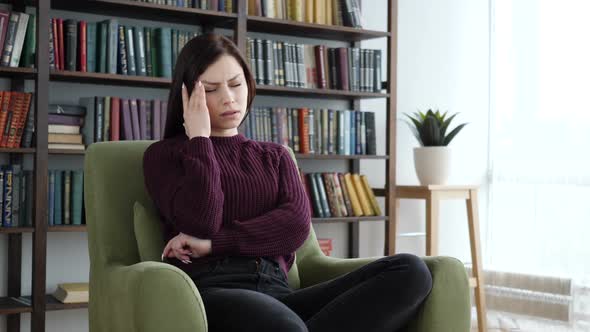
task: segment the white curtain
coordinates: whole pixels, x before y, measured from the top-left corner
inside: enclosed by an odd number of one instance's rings
[[[590,180],[590,0],[492,0],[491,55],[490,196],[489,221],[486,232],[485,251],[486,269],[568,279],[572,280],[572,314],[568,323],[576,330],[590,322]]]

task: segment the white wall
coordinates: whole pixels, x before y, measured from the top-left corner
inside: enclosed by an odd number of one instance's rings
[[[470,123],[452,144],[455,151],[452,183],[485,183],[488,148],[488,0],[399,0],[398,70],[398,114],[431,107],[461,113],[456,121]],[[52,292],[58,282],[86,281],[89,269],[86,234],[57,234],[48,234],[47,291]],[[451,201],[441,205],[441,227],[440,254],[468,258],[465,204]],[[404,122],[398,120],[397,175],[399,184],[418,184],[413,168],[412,150],[417,144]],[[46,331],[84,331],[88,329],[86,309],[47,313]],[[382,255],[384,227],[382,222],[361,224],[361,257]],[[116,88],[66,83],[52,83],[51,101],[66,101],[70,99],[67,89],[77,89],[76,95],[120,95]],[[424,204],[419,202],[401,201],[399,232],[424,231]],[[363,9],[366,29],[386,30],[386,0],[364,1]],[[376,111],[378,154],[385,153],[385,100],[368,100],[361,103],[361,109]],[[346,225],[316,225],[318,236],[335,237],[334,255],[345,256],[347,251]],[[361,161],[361,173],[368,175],[372,187],[384,188],[385,161]],[[31,288],[31,235],[23,235],[23,293],[29,293]],[[397,251],[424,255],[424,240],[420,238],[398,238]],[[59,167],[80,167],[83,162],[75,157],[52,157],[50,164]],[[0,255],[0,296],[6,295],[6,255]],[[164,99],[167,92],[133,89],[127,92],[130,96],[157,95]],[[362,48],[380,48],[385,55],[386,39],[363,41]],[[307,102],[317,105],[317,101],[289,98],[280,104],[286,106],[304,106]],[[305,172],[325,168],[325,164],[307,160],[300,165]],[[275,106],[278,102],[276,98],[257,97],[256,104],[260,106]],[[22,331],[30,330],[30,315],[22,315]],[[480,214],[484,222],[486,213],[486,196],[482,193]],[[0,252],[7,252],[7,235],[0,235]],[[334,162],[330,167],[344,169],[345,163]],[[5,317],[0,315],[0,332],[4,331]],[[5,80],[1,80],[0,88],[7,89]],[[290,40],[308,42],[298,38],[284,38]],[[383,57],[384,78],[386,57]],[[94,20],[100,17],[83,16]],[[68,17],[60,12],[59,16]]]
[[[400,0],[398,24],[397,103],[398,120],[397,149],[397,182],[401,185],[418,185],[413,164],[413,150],[418,144],[403,119],[403,113],[431,108],[462,113],[456,117],[455,124],[470,122],[451,144],[454,155],[450,184],[485,184],[488,152],[489,12],[488,0]],[[449,201],[441,204],[440,236],[440,254],[455,256],[469,261],[469,252],[465,203],[461,201]],[[402,200],[399,213],[398,233],[424,232],[425,207],[422,201]],[[383,226],[363,224],[361,255],[366,256],[380,255],[383,242]],[[378,0],[362,7],[367,28],[381,30],[386,29],[384,13],[387,0]],[[397,237],[397,252],[408,252],[425,255],[424,237],[413,238]],[[363,162],[362,172],[368,175],[373,187],[384,187],[383,171],[384,163],[372,162]],[[480,192],[480,218],[485,222],[487,197],[483,186]],[[370,101],[362,102],[363,109],[383,110],[384,101]],[[363,47],[386,49],[385,39],[363,42]],[[382,111],[377,123],[383,125],[385,117]],[[378,148],[386,148],[383,142]],[[377,132],[384,135],[384,129]]]

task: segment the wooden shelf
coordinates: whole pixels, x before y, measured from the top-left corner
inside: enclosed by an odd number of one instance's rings
[[[167,78],[142,76],[112,74],[88,72],[66,71],[51,70],[50,75],[50,79],[53,81],[59,81],[79,83],[99,84],[116,85],[159,88],[169,88],[171,80]]]
[[[66,304],[61,302],[56,299],[51,295],[46,295],[46,311],[67,310],[84,308],[88,308],[88,303],[70,303]]]
[[[0,233],[9,234],[27,233],[31,233],[34,232],[34,228],[30,227],[0,227]]]
[[[146,20],[194,25],[201,25],[224,28],[233,28],[237,20],[237,14],[191,8],[184,8],[167,5],[161,5],[138,1],[122,0],[51,0],[51,8],[56,9],[89,13],[117,17],[123,17]]]
[[[249,32],[259,32],[294,36],[323,39],[349,41],[358,41],[377,38],[382,38],[391,36],[389,32],[358,29],[350,27],[336,26],[308,23],[257,16],[247,16],[247,28]]]
[[[257,88],[257,94],[263,95],[290,96],[300,96],[310,98],[343,98],[347,99],[366,98],[385,98],[389,97],[389,93],[369,92],[359,92],[342,90],[326,89],[318,89],[296,88],[277,86],[259,85]]]
[[[37,70],[33,68],[10,67],[0,67],[0,77],[20,78],[27,79],[35,79],[37,75]]]
[[[104,84],[129,86],[159,88],[170,88],[171,80],[167,78],[157,77],[139,76],[99,73],[51,70],[50,79],[53,81],[60,81],[77,83]],[[257,95],[298,96],[309,98],[342,98],[346,99],[365,98],[385,98],[389,97],[389,93],[369,92],[359,92],[329,89],[317,89],[295,88],[279,86],[257,85],[256,90]]]
[[[335,223],[351,223],[363,221],[385,221],[389,220],[389,216],[363,216],[359,217],[345,217],[323,218],[312,218],[312,223],[316,224]]]
[[[313,154],[304,154],[299,153],[295,154],[297,159],[301,159],[324,160],[340,160],[373,159],[385,159],[383,160],[389,159],[389,156],[383,155],[335,155]]]
[[[14,153],[31,154],[35,153],[36,149],[34,148],[0,148],[0,153]]]
[[[32,306],[26,304],[18,301],[18,300],[12,297],[0,297],[0,315],[6,315],[22,313],[32,312]],[[20,300],[23,297],[19,297]]]
[[[47,232],[86,232],[87,228],[85,224],[81,225],[54,225],[48,226]]]

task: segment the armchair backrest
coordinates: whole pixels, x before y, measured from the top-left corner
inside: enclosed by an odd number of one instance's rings
[[[91,284],[94,276],[100,274],[105,268],[115,265],[130,265],[140,262],[140,257],[134,230],[134,203],[138,202],[155,211],[153,204],[145,188],[142,163],[144,151],[155,141],[120,141],[95,143],[89,146],[85,160],[85,188],[84,193],[90,262]],[[321,253],[312,227],[310,235],[304,244],[297,252],[297,260],[289,272],[289,281],[292,287],[299,288],[299,275],[296,263],[308,255],[315,255]],[[294,160],[296,160],[291,150],[289,150]],[[164,248],[157,248],[160,252]]]

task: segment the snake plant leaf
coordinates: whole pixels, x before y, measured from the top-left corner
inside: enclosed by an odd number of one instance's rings
[[[435,117],[431,115],[427,115],[420,132],[420,136],[424,146],[441,146],[443,141],[440,135],[440,128],[437,121]]]
[[[441,127],[441,132],[443,136],[446,134],[446,129],[447,131],[448,127],[453,119],[459,113],[455,113],[457,114],[454,114],[449,118],[445,121],[443,123]]]
[[[459,132],[467,123],[464,123],[458,126],[449,133],[444,139],[444,144],[445,146],[448,145]]]

